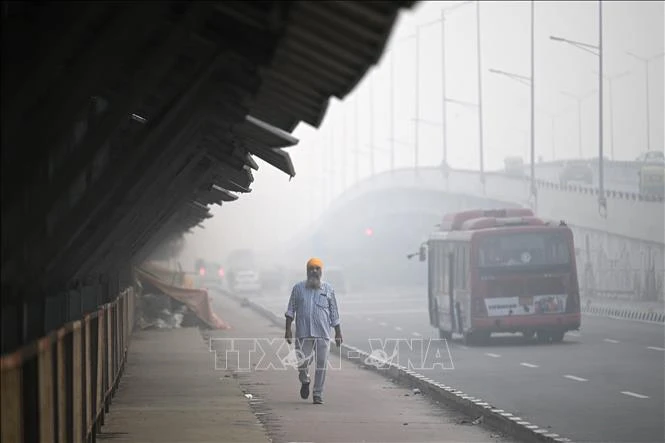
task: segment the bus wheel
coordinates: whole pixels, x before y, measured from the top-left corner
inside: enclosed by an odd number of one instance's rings
[[[536,331],[532,330],[525,330],[527,331],[522,331],[523,338],[528,341],[529,341],[533,340],[536,334]]]
[[[563,341],[564,335],[565,335],[565,331],[555,331],[550,334],[550,335],[552,342],[558,342],[556,343]]]
[[[464,335],[464,340],[466,345],[479,345],[487,343],[490,339],[491,333],[487,332],[482,332],[476,331],[474,332],[466,332]]]
[[[439,337],[440,339],[451,340],[452,338],[452,332],[444,330],[445,329],[439,329]]]
[[[549,332],[540,330],[542,331],[537,331],[537,340],[542,343],[549,343],[551,336],[551,334]]]

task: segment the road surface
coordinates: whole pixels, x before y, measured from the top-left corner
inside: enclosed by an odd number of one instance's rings
[[[665,341],[664,326],[623,320],[584,316],[581,331],[567,334],[562,344],[541,344],[525,341],[521,336],[508,334],[493,337],[488,345],[467,347],[459,340],[453,340],[448,346],[453,367],[417,371],[431,378],[544,427],[550,426],[552,431],[578,442],[665,442],[664,420],[665,414],[664,377]],[[371,339],[439,339],[436,331],[429,326],[425,294],[415,289],[389,289],[380,291],[338,295],[345,343],[370,352],[378,346],[376,340],[370,345]],[[263,294],[253,299],[282,317],[290,291],[285,290],[280,294]],[[399,364],[406,364],[408,357],[414,362],[421,361],[417,349],[411,352],[400,345]],[[438,343],[445,356],[445,344]]]

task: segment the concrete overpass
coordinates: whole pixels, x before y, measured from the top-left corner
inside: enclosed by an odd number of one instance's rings
[[[484,187],[477,171],[449,170],[447,176],[441,168],[431,168],[403,169],[381,173],[361,181],[341,194],[308,230],[292,241],[292,253],[298,264],[306,254],[320,254],[344,268],[359,283],[368,275],[396,285],[401,281],[414,284],[425,281],[424,267],[406,260],[405,254],[413,252],[446,212],[481,207],[535,207],[530,198],[530,182],[528,177],[518,178],[499,172],[486,172]],[[566,221],[575,231],[580,275],[587,294],[599,294],[611,297],[662,299],[664,243],[664,211],[662,198],[609,189],[607,193],[607,213],[604,217],[598,210],[598,189],[591,187],[571,185],[562,188],[557,181],[537,180],[537,213],[547,218]],[[652,274],[658,282],[657,288],[645,289]],[[367,236],[364,230],[372,228],[371,236]]]

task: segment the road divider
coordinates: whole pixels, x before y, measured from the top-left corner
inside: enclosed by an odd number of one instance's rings
[[[607,317],[621,319],[625,319],[660,324],[665,324],[665,313],[652,310],[640,310],[621,307],[617,307],[610,305],[587,304],[582,306],[582,311],[584,314]]]

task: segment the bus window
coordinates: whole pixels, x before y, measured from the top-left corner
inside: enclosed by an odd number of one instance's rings
[[[570,254],[566,237],[562,233],[526,232],[518,232],[516,233],[503,233],[484,237],[479,243],[478,265],[482,267],[528,266],[557,265],[570,264]]]

